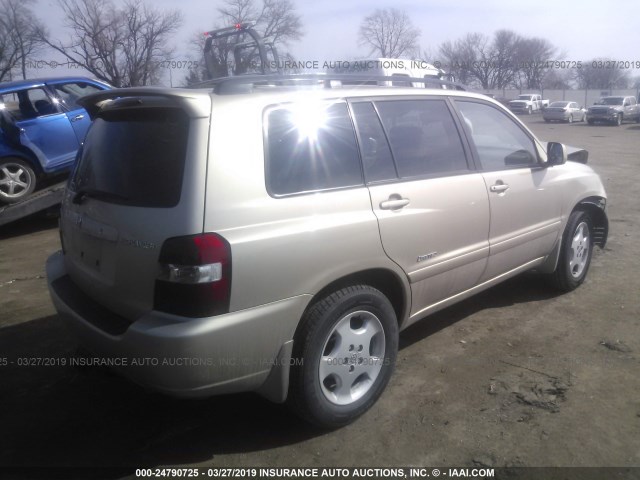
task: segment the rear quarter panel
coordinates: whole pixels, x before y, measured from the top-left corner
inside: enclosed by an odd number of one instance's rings
[[[387,258],[381,244],[377,221],[372,209],[368,190],[365,186],[329,192],[313,193],[276,198],[269,195],[265,183],[265,146],[263,140],[263,112],[266,105],[248,101],[244,106],[217,98],[212,115],[204,231],[215,231],[225,237],[232,246],[232,277],[231,312],[305,294],[315,294],[334,280],[350,273],[371,268],[388,268],[406,281],[406,277],[396,264]]]

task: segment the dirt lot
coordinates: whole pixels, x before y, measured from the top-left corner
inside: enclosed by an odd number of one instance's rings
[[[559,296],[531,274],[519,277],[425,320],[402,334],[397,369],[385,394],[373,409],[353,425],[330,433],[311,428],[279,406],[250,394],[193,401],[178,400],[151,393],[99,369],[80,370],[69,367],[18,367],[18,358],[58,358],[74,354],[75,342],[54,312],[44,280],[44,260],[60,246],[55,219],[38,217],[0,229],[0,362],[0,407],[0,465],[8,466],[252,466],[640,466],[640,241],[640,125],[626,123],[622,127],[546,124],[536,115],[525,119],[540,138],[588,148],[591,164],[602,177],[609,193],[610,238],[605,251],[596,250],[587,282],[575,292]]]

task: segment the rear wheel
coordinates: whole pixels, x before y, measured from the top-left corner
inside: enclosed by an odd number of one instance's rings
[[[380,396],[388,382],[394,367],[398,345],[397,321],[394,309],[388,299],[378,290],[366,285],[356,285],[339,290],[321,299],[308,310],[303,318],[294,342],[294,358],[300,361],[293,362],[290,378],[289,404],[302,418],[314,424],[327,428],[334,428],[346,425],[368,410]]]
[[[5,158],[0,160],[0,203],[8,204],[20,201],[28,196],[34,191],[36,184],[36,177],[34,171],[25,161],[15,158]]]
[[[585,212],[580,210],[575,210],[570,216],[562,238],[561,249],[558,264],[555,271],[551,276],[551,280],[554,286],[563,291],[569,291],[573,290],[583,283],[588,271],[592,255],[593,244],[592,239],[592,221],[589,215]]]

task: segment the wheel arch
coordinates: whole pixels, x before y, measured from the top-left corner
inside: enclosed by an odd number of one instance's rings
[[[333,281],[318,291],[313,297],[305,310],[305,314],[316,302],[335,291],[339,290],[348,286],[360,284],[367,285],[377,289],[387,297],[392,305],[396,314],[399,330],[407,317],[410,309],[410,291],[408,286],[400,279],[396,273],[388,269],[382,268],[372,268],[349,274]]]
[[[605,211],[606,199],[600,196],[590,196],[579,201],[569,213],[568,218],[575,210],[582,210],[588,213],[593,223],[593,243],[601,248],[605,247],[608,236],[609,225],[608,218]],[[560,257],[560,247],[562,243],[563,233],[558,238],[555,246],[542,265],[535,270],[541,273],[551,273],[555,271]]]
[[[385,268],[370,268],[344,276],[333,281],[322,288],[314,295],[307,305],[296,328],[293,339],[283,344],[278,354],[278,360],[272,369],[266,381],[256,392],[273,402],[280,403],[284,402],[288,399],[290,367],[292,362],[293,345],[303,324],[302,320],[310,309],[319,301],[326,296],[348,286],[361,284],[368,285],[378,290],[388,298],[396,314],[399,331],[408,317],[411,300],[409,282],[403,282],[396,272]]]
[[[42,166],[35,156],[29,150],[25,148],[26,151],[18,150],[7,151],[0,154],[0,162],[6,159],[17,159],[27,162],[34,171],[37,177],[43,176],[44,172]]]
[[[593,242],[601,248],[604,248],[608,239],[609,223],[607,215],[605,211],[606,203],[606,198],[599,196],[591,196],[582,200],[576,205],[572,211],[579,210],[583,210],[589,214],[593,222]]]

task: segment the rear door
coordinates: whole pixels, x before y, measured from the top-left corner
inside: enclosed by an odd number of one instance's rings
[[[39,87],[3,94],[3,103],[8,106],[8,110],[20,132],[20,143],[32,151],[45,171],[50,171],[67,166],[74,160],[78,145],[76,136],[67,116],[59,110],[58,106],[43,88]]]
[[[487,269],[483,276],[483,280],[489,279],[547,255],[557,240],[561,228],[562,186],[557,169],[543,167],[539,159],[538,147],[530,134],[508,114],[494,105],[469,99],[454,101],[462,116],[467,133],[473,144],[486,186],[491,208],[490,239],[491,250]]]
[[[410,279],[412,294],[411,314],[415,320],[431,305],[474,286],[484,270],[488,255],[489,208],[487,194],[482,175],[474,171],[468,161],[468,156],[459,133],[461,127],[456,123],[445,98],[400,100],[395,99],[368,101],[362,99],[351,103],[357,128],[366,179],[370,193],[373,209],[377,217],[382,241],[386,254],[404,270]]]
[[[170,237],[202,233],[210,99],[208,95],[189,99],[183,97],[137,95],[135,90],[119,90],[119,98],[107,104],[95,116],[63,203],[61,229],[67,272],[75,284],[97,302],[113,312],[132,320],[153,308],[155,282],[160,274],[159,255],[163,242]]]

